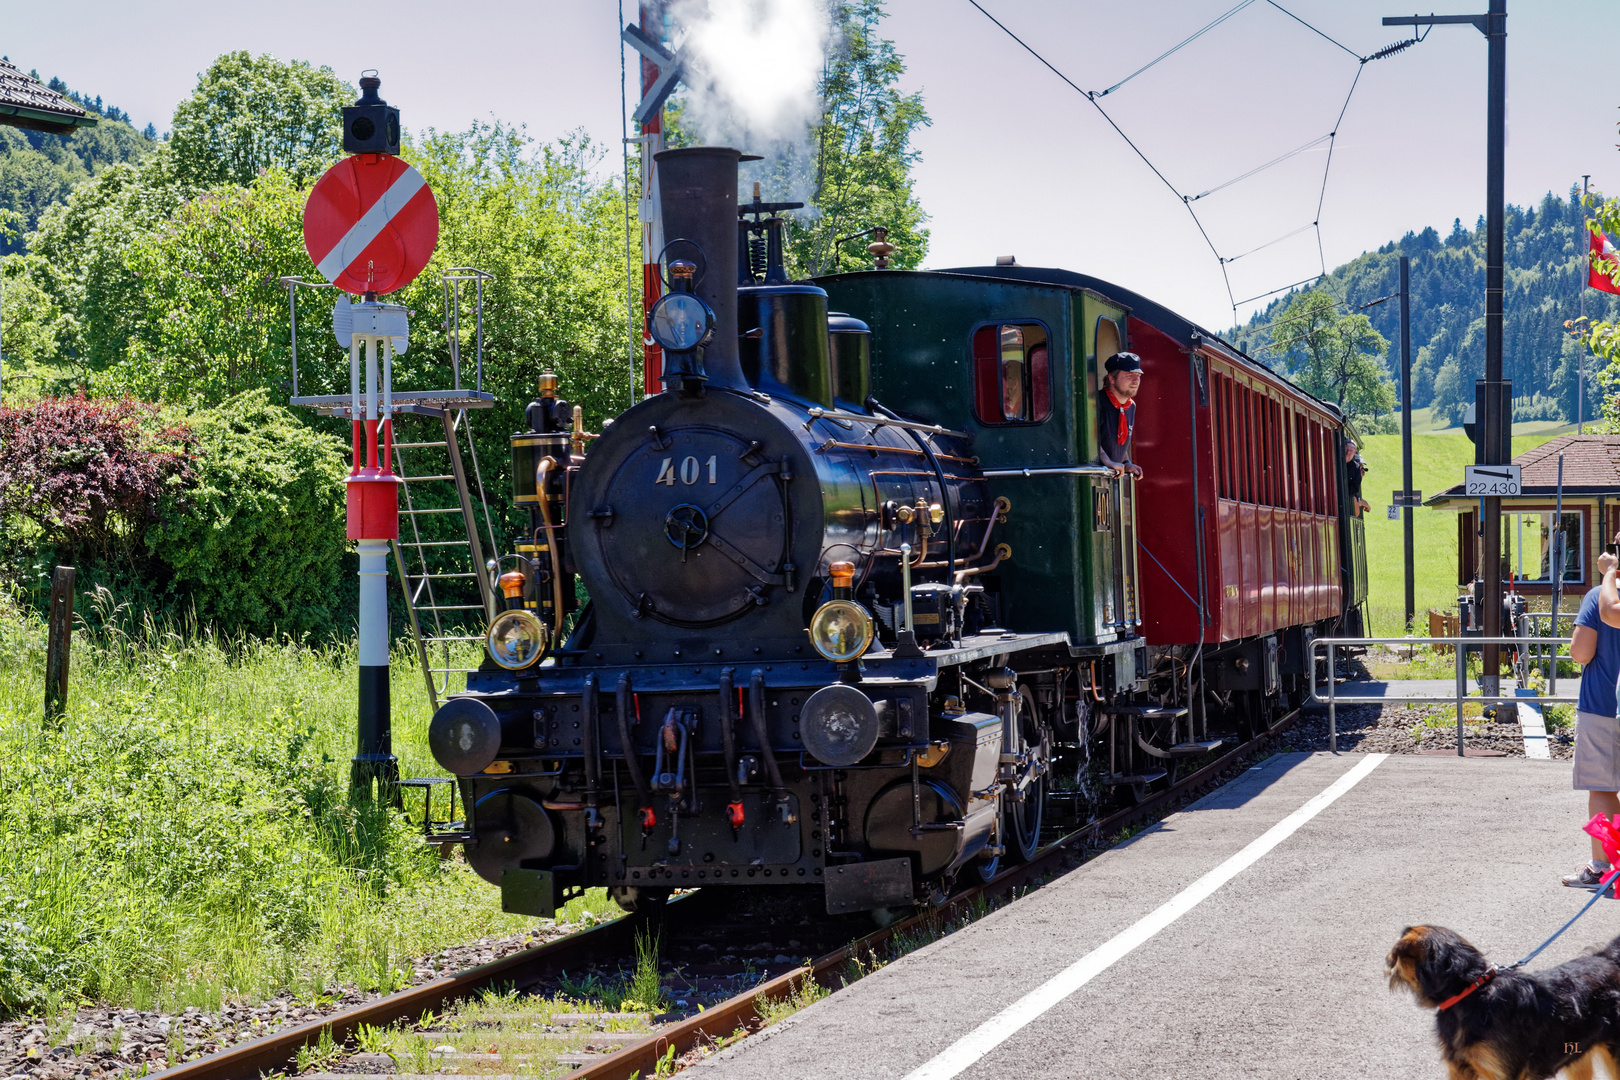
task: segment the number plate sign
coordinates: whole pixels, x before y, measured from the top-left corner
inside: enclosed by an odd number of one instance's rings
[[[1465,494],[1469,496],[1518,496],[1521,490],[1521,465],[1476,465],[1465,467]]]

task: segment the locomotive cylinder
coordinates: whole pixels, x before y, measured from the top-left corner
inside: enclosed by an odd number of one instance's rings
[[[737,174],[741,151],[727,147],[692,147],[661,151],[657,156],[661,208],[669,258],[693,259],[692,245],[701,250],[700,268],[694,291],[714,311],[714,339],[703,349],[703,365],[709,386],[748,390],[740,364],[737,342]]]

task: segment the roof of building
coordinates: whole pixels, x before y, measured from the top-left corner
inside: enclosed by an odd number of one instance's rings
[[[8,60],[0,58],[0,124],[65,135],[78,127],[95,125],[98,118],[21,70]]]
[[[1563,460],[1563,490],[1566,495],[1620,495],[1620,435],[1571,434],[1558,437],[1513,458],[1512,463],[1521,467],[1521,486],[1519,498],[1544,499],[1557,493],[1559,480],[1559,459]],[[1429,506],[1452,499],[1467,498],[1460,483],[1438,493],[1428,501]]]

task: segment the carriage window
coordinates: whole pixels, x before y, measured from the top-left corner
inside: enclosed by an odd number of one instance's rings
[[[984,424],[1040,423],[1051,415],[1051,377],[1047,334],[1043,326],[1033,323],[1009,323],[984,326],[975,331],[972,342],[975,377],[975,400],[977,419]]]

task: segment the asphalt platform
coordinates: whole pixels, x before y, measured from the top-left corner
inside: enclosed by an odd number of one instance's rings
[[[1405,925],[1429,922],[1457,930],[1499,964],[1518,960],[1574,914],[1591,896],[1557,881],[1588,853],[1584,793],[1571,791],[1569,761],[1318,753],[1275,755],[1198,802],[1028,896],[888,966],[700,1064],[690,1074],[697,1078],[1056,1078],[1423,1078],[1443,1077],[1431,1013],[1387,987],[1382,961]],[[1605,899],[1529,967],[1550,968],[1620,933],[1620,902]]]

